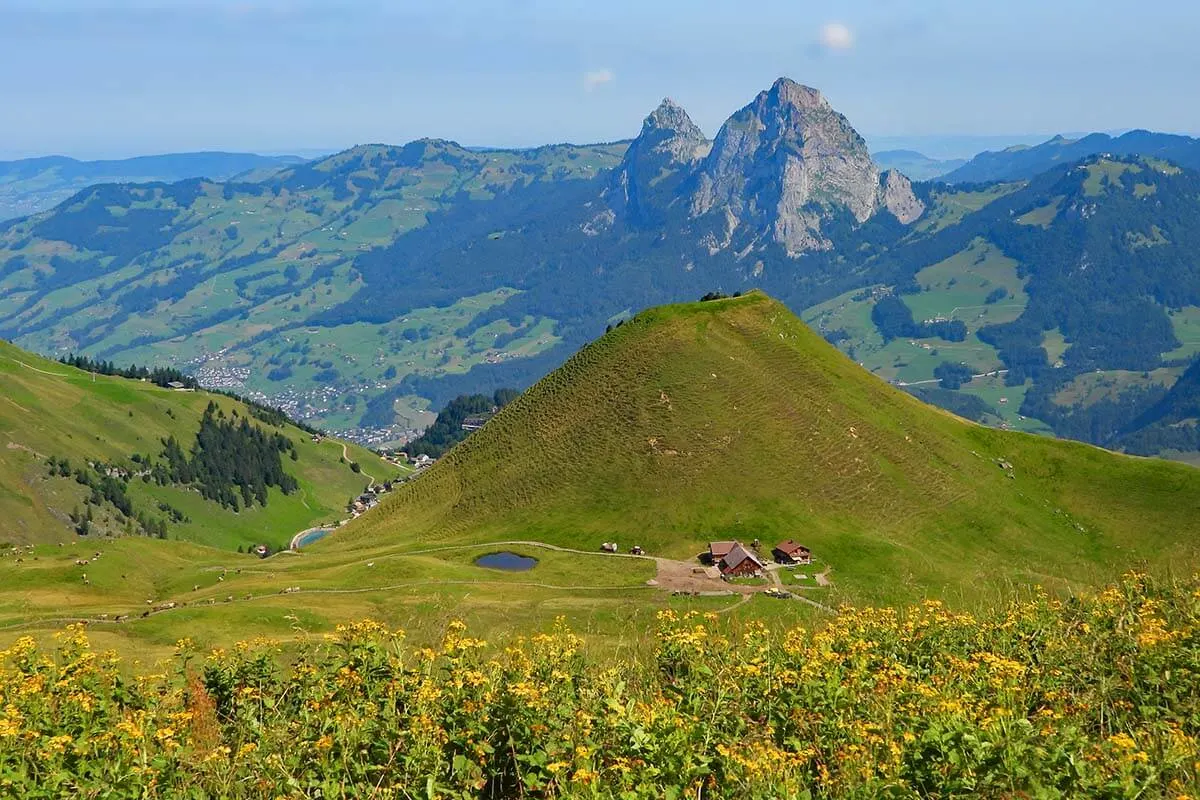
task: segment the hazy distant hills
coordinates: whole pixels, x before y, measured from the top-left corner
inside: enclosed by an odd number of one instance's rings
[[[1079,140],[1154,152],[1135,156],[1089,155],[998,182],[947,184],[984,155],[935,182],[913,184],[896,163],[933,171],[947,166],[910,152],[871,156],[861,135],[814,89],[781,79],[733,114],[711,140],[676,103],[664,100],[630,142],[517,150],[473,150],[440,140],[361,146],[317,161],[252,172],[233,180],[98,186],[84,190],[52,211],[0,225],[0,335],[50,355],[78,351],[116,361],[179,365],[206,383],[271,400],[298,417],[379,445],[429,422],[428,410],[460,394],[531,385],[604,329],[640,307],[757,287],[775,295],[868,369],[962,415],[1001,425],[1117,446],[1132,422],[1162,398],[1200,351],[1200,286],[1194,254],[1200,251],[1200,174],[1185,167],[1190,139],[1139,133]],[[1064,141],[987,155],[1001,174],[1040,168],[1032,153],[1065,160],[1076,143]]]
[[[912,150],[886,150],[872,153],[872,157],[881,167],[898,170],[913,180],[929,180],[938,178],[961,167],[967,163],[967,159],[934,159]]]
[[[282,166],[299,163],[305,159],[292,156],[264,156],[247,153],[198,152],[147,156],[116,160],[81,161],[63,156],[52,156],[0,162],[0,220],[33,214],[51,208],[87,186],[103,183],[171,182],[200,177],[223,180],[248,171],[276,169]]]
[[[963,165],[941,176],[942,180],[952,183],[980,183],[992,181],[1027,179],[1059,165],[1096,155],[1107,154],[1120,156],[1137,155],[1161,158],[1186,167],[1200,169],[1200,139],[1178,135],[1136,130],[1115,137],[1101,133],[1095,133],[1076,139],[1057,136],[1041,144],[1033,146],[1015,146],[996,152],[982,152]]]

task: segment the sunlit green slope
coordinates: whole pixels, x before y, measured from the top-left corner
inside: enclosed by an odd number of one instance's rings
[[[275,547],[288,542],[293,534],[316,523],[344,518],[346,501],[365,487],[370,478],[389,478],[395,470],[365,450],[349,445],[344,458],[342,443],[329,439],[316,444],[310,435],[290,425],[278,427],[254,418],[246,404],[205,392],[176,391],[125,378],[97,376],[32,355],[0,341],[0,543],[62,542],[76,537],[70,515],[92,513],[93,538],[125,532],[131,523],[109,503],[89,507],[84,501],[91,491],[70,476],[49,476],[48,459],[68,459],[73,470],[95,462],[137,471],[132,455],[159,457],[164,437],[174,436],[186,450],[192,446],[205,408],[213,401],[232,420],[234,413],[269,431],[282,433],[295,443],[297,458],[283,457],[284,469],[298,480],[299,490],[287,495],[272,487],[266,506],[255,504],[236,513],[179,486],[161,486],[135,478],[126,483],[134,511],[167,523],[167,537],[229,548],[263,542]],[[187,521],[172,520],[165,506],[177,510]],[[356,474],[348,464],[358,461],[363,471]]]
[[[711,539],[798,539],[832,566],[837,584],[855,597],[890,599],[930,593],[950,595],[1013,582],[1086,583],[1141,562],[1179,565],[1192,557],[1200,509],[1200,472],[1178,465],[1122,456],[1084,445],[980,427],[928,406],[862,370],[771,298],[755,293],[740,298],[656,308],[639,315],[586,348],[511,405],[421,478],[320,548],[376,549],[398,540],[459,542],[531,539],[595,551],[603,541],[642,545],[653,553],[687,558]]]

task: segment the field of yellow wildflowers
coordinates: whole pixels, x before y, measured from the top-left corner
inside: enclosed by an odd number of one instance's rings
[[[1098,594],[1063,601],[1039,594],[978,617],[933,602],[906,609],[844,609],[820,629],[775,631],[753,623],[731,628],[713,616],[662,614],[654,664],[595,663],[580,653],[580,640],[567,629],[501,644],[472,639],[461,624],[452,624],[438,649],[409,648],[402,633],[368,621],[347,627],[307,647],[287,666],[269,642],[248,643],[223,652],[197,653],[187,640],[160,673],[132,677],[117,657],[95,652],[79,626],[63,632],[56,652],[42,652],[27,638],[0,654],[0,796],[25,797],[717,798],[1027,797],[1182,798],[1198,795],[1200,780],[1200,576],[1176,583],[1133,574]]]

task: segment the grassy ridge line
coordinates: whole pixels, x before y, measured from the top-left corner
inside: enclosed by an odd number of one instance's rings
[[[655,554],[689,558],[713,538],[801,539],[835,567],[839,585],[852,598],[889,602],[932,594],[964,598],[1005,585],[1044,582],[1074,588],[1110,577],[1115,565],[1195,560],[1200,475],[1188,468],[1116,455],[1084,445],[983,428],[937,410],[865,373],[776,302],[758,293],[738,299],[652,308],[586,347],[372,515],[318,546],[384,553],[395,540],[462,542],[526,538],[590,551],[604,541],[643,545]]]
[[[91,374],[34,356],[6,343],[0,343],[0,517],[0,540],[18,543],[72,539],[66,515],[83,506],[84,489],[69,478],[47,479],[44,461],[48,456],[67,457],[77,467],[90,460],[125,462],[133,453],[158,456],[163,438],[172,435],[189,448],[206,405],[212,401],[227,413],[253,418],[248,407],[230,398],[205,392],[171,391],[146,382]],[[170,525],[170,536],[229,549],[264,541],[276,546],[309,524],[341,518],[346,500],[362,489],[367,480],[342,463],[342,444],[336,441],[312,442],[310,435],[289,424],[280,430],[296,444],[299,460],[285,459],[285,468],[297,477],[301,488],[289,497],[272,488],[268,504],[232,513],[183,488],[131,481],[128,490],[136,508],[161,515],[158,505],[162,501],[184,512],[191,521]],[[349,457],[368,465],[380,460],[364,449],[350,446]],[[380,461],[380,468],[370,467],[378,478],[387,467]]]

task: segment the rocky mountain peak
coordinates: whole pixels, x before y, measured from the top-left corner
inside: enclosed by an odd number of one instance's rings
[[[659,106],[646,117],[643,123],[642,134],[655,129],[663,129],[688,134],[693,132],[702,136],[699,130],[685,110],[672,99],[668,97],[663,99]]]
[[[683,108],[669,98],[665,98],[659,106],[645,118],[640,134],[631,144],[625,159],[640,158],[653,154],[666,157],[672,162],[685,163],[696,161],[705,153],[708,140]]]
[[[801,109],[830,109],[827,101],[819,90],[798,83],[786,77],[778,78],[770,89],[760,95],[769,102],[775,105],[786,105]]]
[[[821,233],[821,223],[834,209],[846,208],[860,224],[885,207],[906,223],[920,216],[924,209],[904,177],[885,179],[871,158],[865,142],[844,116],[835,111],[819,91],[782,77],[724,124],[699,172],[691,202],[692,216],[703,216],[717,209],[733,214],[738,224],[750,226],[761,237],[780,243],[791,256],[833,246]]]
[[[707,154],[710,143],[685,110],[667,97],[658,107],[645,118],[640,134],[629,146],[620,165],[614,172],[607,197],[616,212],[625,213],[642,222],[650,222],[656,217],[655,208],[670,204],[673,192],[681,181],[689,175],[699,160]]]
[[[885,208],[903,224],[908,225],[917,220],[924,213],[925,205],[913,194],[911,182],[907,176],[894,169],[889,169],[881,174],[880,203]]]

